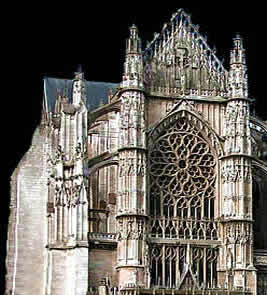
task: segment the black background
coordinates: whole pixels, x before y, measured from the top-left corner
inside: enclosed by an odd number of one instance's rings
[[[121,82],[125,45],[125,40],[129,34],[129,28],[134,22],[137,26],[144,45],[153,39],[154,32],[160,32],[164,23],[169,21],[173,13],[182,8],[192,15],[192,23],[200,25],[200,32],[208,37],[208,43],[212,49],[216,45],[218,59],[224,58],[226,68],[228,69],[230,50],[235,33],[239,32],[244,39],[244,44],[247,51],[247,56],[249,87],[249,96],[256,99],[256,113],[267,121],[267,111],[265,105],[265,99],[267,44],[264,4],[255,6],[249,2],[214,1],[209,3],[206,1],[198,5],[189,5],[187,1],[174,1],[170,3],[166,1],[149,2],[125,1],[121,3],[74,2],[58,4],[46,2],[39,2],[28,4],[16,4],[3,10],[2,39],[2,74],[4,78],[2,82],[1,108],[2,128],[2,163],[8,163],[3,172],[4,178],[1,199],[1,216],[0,295],[4,292],[5,263],[9,197],[9,180],[12,173],[19,161],[30,145],[33,132],[40,120],[41,106],[43,94],[43,77],[48,76],[72,79],[78,63],[82,63],[87,81]]]

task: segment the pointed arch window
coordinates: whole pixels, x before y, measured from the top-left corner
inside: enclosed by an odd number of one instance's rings
[[[215,199],[215,185],[216,175],[215,171],[216,163],[215,157],[210,146],[200,131],[186,116],[181,114],[167,129],[163,129],[152,144],[149,151],[150,183],[150,213],[152,217],[158,219],[161,224],[161,233],[164,238],[164,230],[170,231],[167,226],[166,218],[176,220],[176,233],[171,235],[168,233],[169,237],[198,239],[202,237],[205,239],[213,239],[217,238],[216,225],[214,221]],[[156,236],[153,226],[156,222],[152,222],[152,230]]]

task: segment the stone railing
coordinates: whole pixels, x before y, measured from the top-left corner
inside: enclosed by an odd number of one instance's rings
[[[193,219],[175,218],[158,217],[151,219],[150,226],[150,237],[153,238],[174,239],[211,240],[218,240],[218,224],[216,221],[208,220],[199,220]]]

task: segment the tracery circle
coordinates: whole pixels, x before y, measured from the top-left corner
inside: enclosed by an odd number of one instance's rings
[[[199,130],[185,118],[181,117],[170,127],[158,136],[154,142],[149,154],[150,170],[151,197],[160,198],[163,205],[165,199],[170,198],[174,199],[177,207],[181,208],[181,206],[187,207],[190,211],[190,207],[199,208],[201,202],[203,205],[204,199],[214,199],[215,173],[215,168],[216,162],[210,147]],[[183,202],[186,198],[189,202]],[[191,213],[186,213],[188,217]]]

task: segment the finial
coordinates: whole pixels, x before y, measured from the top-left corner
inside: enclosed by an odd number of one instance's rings
[[[132,24],[131,28],[130,26],[130,38],[135,39],[138,37],[138,30],[136,25],[135,24]]]

